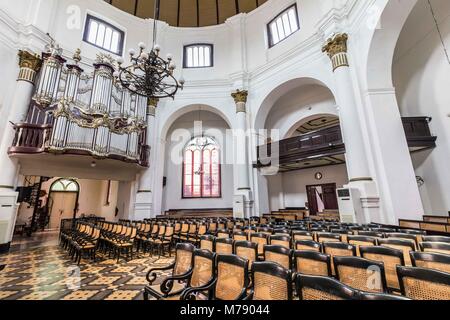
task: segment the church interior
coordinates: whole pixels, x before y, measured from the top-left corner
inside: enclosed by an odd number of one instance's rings
[[[301,306],[301,300],[450,300],[450,89],[450,1],[441,0],[0,0],[0,300],[137,300],[144,304],[166,300],[274,301],[289,300]]]

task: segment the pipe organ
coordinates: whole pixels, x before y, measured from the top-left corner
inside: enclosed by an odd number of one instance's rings
[[[121,86],[114,76],[115,68],[113,59],[108,55],[99,55],[94,65],[94,69],[91,74],[87,73],[78,65],[82,58],[78,50],[73,58],[75,64],[65,64],[65,60],[56,52],[43,54],[43,67],[27,119],[27,123],[53,125],[51,136],[47,141],[45,147],[48,152],[59,153],[87,153],[95,157],[104,158],[112,158],[141,163],[142,158],[149,159],[141,153],[149,151],[145,144],[147,98],[132,93]]]

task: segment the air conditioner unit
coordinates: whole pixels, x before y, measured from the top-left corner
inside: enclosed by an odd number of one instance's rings
[[[357,223],[362,224],[367,223],[363,211],[360,194],[358,189],[348,188],[337,189],[337,194],[339,210],[340,218],[341,222],[346,223]]]
[[[9,245],[12,240],[16,219],[17,207],[16,203],[17,197],[17,193],[11,192],[10,194],[0,195],[0,251],[9,249]]]

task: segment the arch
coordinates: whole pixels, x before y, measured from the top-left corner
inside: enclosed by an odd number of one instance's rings
[[[61,178],[53,182],[50,188],[50,192],[77,192],[77,194],[80,190],[80,187],[78,182],[73,179]]]
[[[160,135],[162,139],[166,139],[168,133],[173,124],[181,117],[184,115],[194,111],[198,111],[201,108],[202,111],[208,111],[213,113],[221,117],[227,124],[232,129],[232,122],[227,115],[218,108],[205,104],[189,104],[191,105],[186,105],[179,108],[175,111],[170,114],[164,119],[162,119],[161,135]]]
[[[264,98],[259,108],[254,121],[254,127],[256,130],[264,128],[267,118],[275,103],[286,94],[295,89],[308,85],[317,85],[328,89],[333,97],[334,99],[336,96],[331,88],[323,81],[316,78],[310,77],[297,77],[286,81],[272,89],[268,95]]]
[[[323,117],[333,117],[339,120],[339,118],[337,114],[329,113],[317,113],[310,116],[307,116],[301,119],[294,124],[287,130],[286,134],[282,136],[282,139],[286,139],[293,136],[296,130],[304,124],[312,120]]]
[[[368,48],[366,79],[368,89],[388,89],[393,88],[392,69],[394,56],[397,43],[404,25],[411,12],[419,0],[400,0],[396,1],[382,0],[377,0],[372,8],[384,8],[379,11],[378,27],[373,30],[373,34],[369,37],[370,41]]]

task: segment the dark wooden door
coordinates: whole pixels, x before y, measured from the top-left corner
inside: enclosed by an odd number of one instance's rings
[[[317,201],[316,196],[316,191],[315,186],[307,186],[307,192],[308,202],[309,206],[308,206],[310,213],[310,215],[317,215],[318,209]]]
[[[336,184],[328,184],[330,185],[326,185],[322,186],[323,194],[322,196],[325,207],[325,209],[330,210],[338,210],[338,202],[336,192]]]

